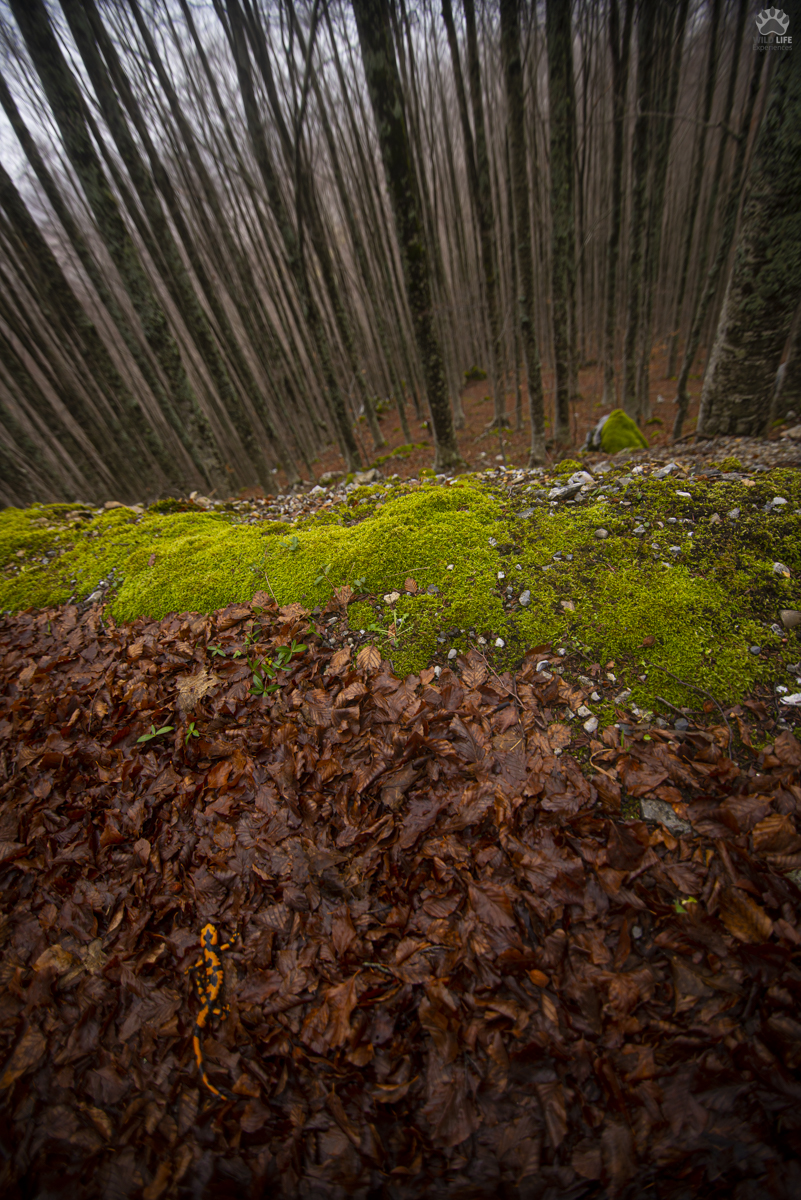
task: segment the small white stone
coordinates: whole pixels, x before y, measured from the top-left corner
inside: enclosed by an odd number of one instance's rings
[[[391,604],[396,602],[400,598],[400,594],[397,592],[392,592],[383,596],[383,598],[385,603]]]
[[[543,659],[536,664],[536,669],[538,672],[545,671],[549,668],[550,665],[548,660]]]
[[[441,667],[437,665],[432,669],[434,669],[434,673],[437,678],[439,678],[441,673]]]
[[[591,711],[586,705],[582,704],[577,710],[577,715],[585,718],[591,716]]]
[[[487,643],[486,639],[482,636],[477,637],[477,643],[480,645],[486,645]]]
[[[557,652],[559,656],[563,657],[566,656],[567,652],[566,648],[559,648]]]
[[[591,699],[596,702],[601,701],[601,695],[596,691],[591,692]]]
[[[691,498],[691,493],[683,491],[676,491],[676,495],[683,498]]]
[[[505,642],[502,638],[498,637],[495,641],[495,646],[499,648],[503,648],[505,646]]]
[[[503,572],[498,572],[497,575],[498,580],[502,580],[505,579],[505,573]]]
[[[640,939],[643,935],[643,929],[638,925],[634,925],[631,930],[631,936],[636,940]]]
[[[457,655],[457,650],[452,648],[448,653],[448,659],[450,660],[454,659]]]
[[[454,569],[454,565],[453,564],[449,564],[446,568],[447,570],[451,571]]]
[[[584,730],[589,734],[596,732],[598,725],[598,719],[594,716],[590,716],[583,724]]]

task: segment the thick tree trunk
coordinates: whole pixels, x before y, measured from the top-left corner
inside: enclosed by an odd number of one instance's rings
[[[792,333],[787,361],[784,366],[782,377],[776,387],[771,418],[782,417],[790,411],[796,413],[792,422],[795,426],[801,422],[801,309],[795,316],[795,327]]]
[[[435,334],[431,297],[431,285],[427,252],[423,235],[419,196],[414,173],[405,120],[400,99],[400,88],[388,17],[384,5],[373,0],[355,0],[354,9],[365,73],[401,250],[406,289],[425,378],[436,443],[436,470],[450,470],[462,463],[456,441],[446,387],[442,353]]]
[[[610,0],[609,37],[613,68],[613,138],[610,223],[607,247],[603,365],[604,381],[602,404],[607,408],[617,406],[617,395],[615,381],[615,337],[617,325],[617,278],[622,218],[622,187],[624,144],[625,107],[629,68],[631,36],[635,0],[626,0],[622,43],[620,38],[618,0]]]
[[[801,294],[801,145],[801,55],[788,48],[776,52],[771,87],[748,178],[747,192],[732,270],[704,384],[697,431],[703,435],[765,436],[768,427],[775,376]]]
[[[508,110],[509,143],[519,275],[519,322],[525,360],[531,434],[529,465],[536,466],[545,462],[545,438],[543,392],[540,357],[535,326],[535,279],[531,235],[531,229],[521,56],[519,0],[500,0],[501,42]]]
[[[554,437],[558,444],[567,445],[570,441],[571,343],[569,305],[571,270],[569,259],[574,244],[573,187],[573,166],[569,90],[572,80],[571,0],[546,0],[546,25],[549,95],[552,249],[552,310],[556,383],[556,405]]]

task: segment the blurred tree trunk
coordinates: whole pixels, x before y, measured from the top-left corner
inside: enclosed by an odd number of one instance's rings
[[[163,310],[151,286],[93,147],[87,126],[85,105],[75,80],[56,41],[42,0],[10,0],[11,7],[63,138],[66,151],[96,220],[100,233],[140,319],[146,337],[167,379],[173,401],[172,413],[177,417],[176,430],[208,484],[214,488],[225,489],[226,475],[208,420],[199,407]]]
[[[801,178],[801,56],[789,49],[776,53],[769,96],[748,176],[747,191],[732,271],[704,383],[697,432],[703,435],[764,436],[768,430],[776,373],[801,296]]]
[[[575,256],[573,173],[574,166],[570,92],[573,80],[572,55],[571,0],[546,0],[546,27],[549,91],[552,250],[552,310],[556,383],[556,407],[554,437],[558,444],[569,444],[571,438],[570,423],[571,357],[570,285],[575,279]],[[573,264],[569,262],[573,250]]]
[[[609,21],[609,42],[612,59],[613,135],[610,226],[607,247],[603,365],[604,381],[602,404],[604,408],[615,407],[617,403],[615,379],[615,351],[618,291],[617,280],[623,205],[622,186],[624,143],[625,107],[628,80],[631,36],[635,0],[626,0],[623,33],[620,39],[618,0],[610,0]]]
[[[711,22],[701,123],[696,139],[691,177],[689,203],[684,223],[684,238],[678,287],[675,301],[666,377],[671,378],[676,375],[681,321],[689,272],[690,259],[704,173],[707,132],[711,117],[720,52],[719,28],[723,0],[711,0]]]
[[[623,362],[623,388],[622,405],[627,414],[635,420],[637,415],[636,372],[637,363],[636,352],[640,323],[646,211],[646,194],[648,170],[648,133],[653,92],[654,7],[650,0],[643,0],[638,11],[637,111],[632,148],[632,195],[629,237],[628,296]]]
[[[529,207],[528,165],[525,132],[525,119],[520,48],[520,23],[519,0],[500,0],[501,42],[507,102],[510,157],[519,279],[519,320],[525,364],[531,429],[530,466],[541,465],[545,460],[544,410],[541,365],[535,325],[535,277],[531,237],[531,217]]]
[[[676,400],[677,410],[674,422],[673,435],[674,439],[680,436],[689,403],[688,384],[690,372],[700,344],[702,328],[708,311],[709,302],[706,298],[708,282],[705,276],[712,237],[712,230],[721,183],[735,93],[746,19],[749,7],[748,0],[739,0],[739,4],[733,53],[721,125],[718,150],[704,224],[694,266],[694,273],[701,282],[677,383]],[[741,129],[740,140],[744,162],[745,148],[753,107],[752,103],[747,126]],[[735,162],[735,175],[739,189],[741,185],[742,164],[739,171]],[[755,57],[760,63],[760,76],[762,61],[768,56],[759,54]],[[724,231],[728,224],[724,217]]]
[[[650,416],[650,363],[652,347],[653,308],[659,273],[667,177],[675,118],[675,113],[689,0],[682,0],[677,10],[669,0],[660,0],[657,9],[656,39],[654,69],[657,82],[654,100],[655,115],[651,118],[650,153],[651,184],[646,235],[638,369],[636,419],[641,426]]]
[[[442,0],[442,12],[449,44],[464,141],[469,190],[477,218],[480,238],[481,264],[489,332],[491,381],[495,411],[492,427],[509,426],[505,411],[505,386],[500,344],[500,323],[497,280],[494,258],[494,219],[485,123],[474,4],[472,0],[464,0],[467,38],[467,61],[471,103],[475,136],[471,129],[456,33],[450,0]]]
[[[423,235],[419,196],[400,96],[400,85],[385,0],[356,0],[353,5],[368,88],[400,245],[408,299],[423,367],[436,444],[435,469],[450,470],[461,464],[447,394],[442,354],[434,329],[428,256]]]

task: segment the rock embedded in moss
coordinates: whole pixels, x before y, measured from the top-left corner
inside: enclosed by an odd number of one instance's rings
[[[614,454],[628,448],[648,448],[648,442],[634,421],[621,409],[615,409],[609,415],[602,428],[600,440],[601,448],[605,453]]]

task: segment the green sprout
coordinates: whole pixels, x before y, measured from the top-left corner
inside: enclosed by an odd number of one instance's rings
[[[149,741],[154,738],[173,731],[174,727],[170,726],[166,726],[156,729],[154,724],[151,724],[150,731],[137,739],[137,744]]]
[[[200,738],[201,734],[196,727],[195,722],[190,722],[185,737],[185,744],[188,744],[190,737]]]

